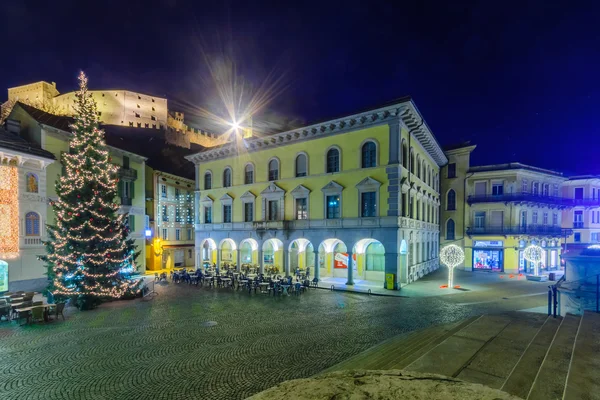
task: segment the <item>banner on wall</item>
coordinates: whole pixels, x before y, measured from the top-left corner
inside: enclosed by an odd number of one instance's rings
[[[0,292],[3,292],[8,291],[8,264],[4,261],[0,260]]]
[[[335,253],[334,260],[334,268],[339,269],[347,269],[348,267],[348,254],[346,253]]]

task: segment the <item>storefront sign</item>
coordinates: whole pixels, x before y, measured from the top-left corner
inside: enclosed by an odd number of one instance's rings
[[[473,247],[486,247],[484,248],[491,247],[497,247],[502,248],[503,246],[503,241],[474,241]]]
[[[335,253],[334,262],[334,268],[339,269],[347,269],[348,267],[348,254],[346,253]]]
[[[8,264],[4,261],[0,261],[0,292],[3,292],[8,291]]]

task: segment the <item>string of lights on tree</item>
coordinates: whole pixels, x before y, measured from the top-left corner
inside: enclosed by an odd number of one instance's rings
[[[126,214],[119,215],[119,204],[115,203],[118,181],[118,167],[112,163],[104,138],[104,132],[98,128],[96,105],[87,89],[87,78],[83,72],[79,76],[79,90],[76,95],[77,101],[75,121],[71,126],[73,137],[70,142],[69,151],[63,155],[64,172],[56,184],[57,201],[51,202],[56,218],[56,224],[48,227],[47,255],[40,258],[46,262],[48,274],[52,281],[48,289],[54,296],[61,297],[77,296],[80,302],[108,297],[120,298],[132,291],[138,285],[130,280],[130,275],[135,269],[135,260],[138,255],[135,250],[134,240],[129,237]]]

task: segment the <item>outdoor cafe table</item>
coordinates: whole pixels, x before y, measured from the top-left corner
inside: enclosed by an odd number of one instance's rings
[[[265,289],[268,287],[269,283],[267,282],[260,282],[259,284],[260,288],[260,292],[263,293],[267,293],[269,292]]]
[[[221,278],[221,282],[225,283],[223,284],[227,284],[229,285],[231,281],[231,278]]]
[[[35,308],[44,308],[44,320],[48,322],[48,308],[55,306],[55,304],[43,304],[39,305],[31,306],[20,308],[16,308],[16,312],[21,312],[30,311]]]

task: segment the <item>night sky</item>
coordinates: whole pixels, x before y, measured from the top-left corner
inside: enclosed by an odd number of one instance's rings
[[[189,105],[211,107],[215,98],[214,87],[207,71],[203,51],[211,60],[232,57],[239,75],[256,87],[271,73],[282,78],[287,88],[269,105],[269,109],[308,122],[348,114],[406,95],[411,95],[442,146],[468,141],[478,145],[472,163],[485,164],[517,161],[572,174],[600,174],[600,1],[457,1],[319,2],[251,1],[242,2],[177,0],[147,1],[107,0],[91,2],[68,0],[46,1],[4,0],[0,2],[0,32],[4,42],[0,80],[1,100],[7,99],[5,88],[41,80],[55,81],[60,92],[74,90],[77,72],[82,68],[89,75],[91,88],[122,88],[168,97],[172,109],[179,106],[189,113]]]

